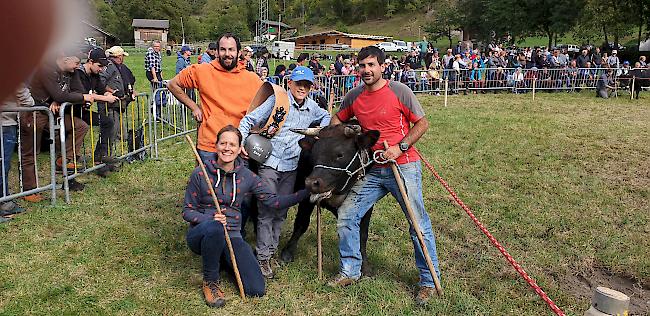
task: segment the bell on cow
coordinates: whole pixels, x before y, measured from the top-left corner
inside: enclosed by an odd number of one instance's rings
[[[260,163],[264,163],[268,158],[273,150],[272,145],[269,139],[262,136],[258,134],[251,134],[246,139],[244,147],[250,158]]]

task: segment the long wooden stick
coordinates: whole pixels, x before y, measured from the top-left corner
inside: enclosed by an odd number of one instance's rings
[[[190,145],[203,174],[205,180],[208,185],[211,196],[216,207],[217,214],[222,214],[222,212],[211,181],[207,173],[205,166],[198,153],[195,145],[190,136],[186,134],[186,140]],[[227,229],[226,224],[223,224],[225,237],[235,275],[241,298],[245,301],[245,295],[243,285],[236,260],[235,255]]]
[[[433,278],[436,290],[439,296],[443,296],[443,291],[434,266],[430,257],[429,254],[428,248],[427,248],[418,222],[416,221],[414,212],[409,201],[405,187],[397,166],[395,162],[391,162],[391,166],[393,173],[406,207],[408,215],[421,247],[428,267]],[[385,150],[389,148],[388,142],[384,140],[384,144]]]
[[[322,251],[322,235],[321,214],[321,210],[320,201],[317,205],[317,215],[316,213],[317,221],[317,250],[318,272],[318,277],[321,281],[323,278],[323,271],[322,264],[323,260]]]

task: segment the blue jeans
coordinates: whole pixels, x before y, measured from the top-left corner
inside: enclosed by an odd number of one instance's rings
[[[232,269],[232,261],[226,243],[223,224],[213,220],[209,220],[188,229],[186,239],[189,247],[193,252],[202,257],[203,273],[203,277],[204,281],[217,281],[221,278],[219,274],[222,260]],[[237,264],[240,273],[245,294],[248,296],[263,296],[265,293],[265,282],[261,272],[260,268],[251,248],[241,237],[231,237],[231,241]]]
[[[360,249],[360,220],[374,204],[388,193],[393,194],[406,216],[406,208],[391,168],[372,168],[363,179],[356,183],[338,211],[337,229],[339,238],[339,248],[341,260],[340,270],[343,275],[352,278],[357,278],[361,276],[362,259]],[[425,210],[422,191],[421,163],[419,161],[401,165],[400,167],[409,199],[425,241],[428,251],[439,278],[440,276],[435,239],[428,214]],[[414,248],[416,265],[419,270],[421,286],[434,287],[434,282],[427,266],[423,253],[411,224],[409,231]]]
[[[0,182],[2,185],[2,196],[5,196],[9,194],[8,187],[8,174],[10,169],[13,152],[17,143],[17,126],[2,126],[2,168],[3,173],[0,177]]]

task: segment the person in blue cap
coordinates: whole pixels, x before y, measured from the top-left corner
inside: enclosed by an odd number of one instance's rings
[[[304,136],[290,131],[293,128],[306,128],[312,126],[327,126],[331,118],[330,114],[319,106],[309,95],[314,82],[314,73],[307,67],[299,66],[294,69],[289,78],[288,109],[284,123],[271,139],[272,149],[270,156],[260,165],[258,174],[272,190],[274,194],[285,195],[293,192],[297,173],[298,162],[301,150],[298,141]],[[267,278],[273,278],[274,274],[270,264],[278,247],[280,233],[287,216],[288,208],[277,210],[258,203],[258,218],[256,252],[262,274]],[[239,127],[245,141],[251,133],[251,129],[265,125],[276,106],[276,95],[271,95],[266,101],[245,116],[241,121]],[[248,154],[243,151],[244,156]]]
[[[176,64],[176,74],[181,73],[179,72],[191,65],[191,62],[190,57],[192,53],[191,48],[187,45],[183,46],[178,54],[178,56]]]

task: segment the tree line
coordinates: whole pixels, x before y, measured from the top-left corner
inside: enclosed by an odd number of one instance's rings
[[[644,0],[498,0],[494,1],[474,0],[269,0],[269,19],[278,20],[278,14],[282,14],[282,21],[301,30],[308,26],[317,25],[343,29],[350,25],[376,19],[387,19],[396,14],[418,14],[425,17],[421,20],[423,29],[434,39],[447,38],[451,47],[454,31],[463,31],[466,38],[486,42],[508,40],[511,44],[530,36],[546,36],[549,46],[553,46],[559,37],[569,34],[583,43],[618,42],[625,37],[635,36],[639,41],[650,37],[650,1]],[[100,26],[119,37],[123,43],[133,43],[131,23],[133,18],[170,19],[170,39],[179,42],[182,38],[180,19],[183,18],[186,40],[191,41],[212,40],[225,31],[232,31],[246,40],[254,38],[260,0],[88,0],[95,11]]]

